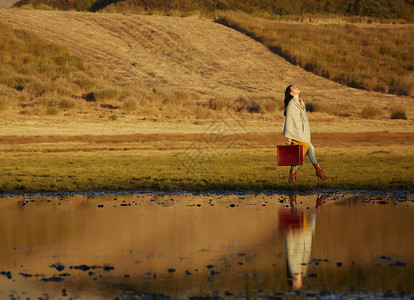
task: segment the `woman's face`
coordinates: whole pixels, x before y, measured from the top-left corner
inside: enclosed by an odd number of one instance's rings
[[[299,95],[300,93],[300,89],[296,86],[292,85],[294,86],[291,86],[290,91],[291,89],[291,95],[294,96]]]

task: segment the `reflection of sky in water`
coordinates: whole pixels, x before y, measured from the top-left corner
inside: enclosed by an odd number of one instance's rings
[[[326,291],[346,293],[373,292],[384,293],[389,291],[414,293],[414,239],[414,195],[386,196],[371,196],[343,194],[286,196],[280,195],[168,195],[140,194],[136,195],[80,195],[64,197],[21,197],[0,199],[0,298],[11,294],[22,297],[38,297],[45,293],[52,298],[67,296],[80,296],[90,299],[111,298],[132,295],[159,294],[185,298],[189,296],[231,296],[250,297],[279,295],[295,289],[310,292]]]

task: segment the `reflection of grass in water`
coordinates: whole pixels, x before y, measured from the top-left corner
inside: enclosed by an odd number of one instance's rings
[[[276,167],[276,155],[272,152],[260,152],[232,151],[224,155],[215,157],[210,161],[192,165],[194,169],[190,170],[176,159],[178,152],[168,151],[145,151],[133,152],[103,151],[98,153],[64,153],[42,154],[34,153],[30,156],[17,154],[4,154],[0,159],[0,192],[76,191],[97,190],[132,190],[137,189],[174,190],[178,189],[197,190],[260,190],[264,189],[305,190],[325,188],[340,189],[413,189],[414,175],[407,162],[412,161],[414,156],[402,156],[385,154],[369,155],[359,157],[339,155],[324,155],[320,162],[326,173],[333,179],[326,182],[318,182],[312,165],[305,158],[305,163],[298,171],[298,183],[292,186],[287,183],[289,167]],[[193,159],[181,157],[181,161],[190,165]]]

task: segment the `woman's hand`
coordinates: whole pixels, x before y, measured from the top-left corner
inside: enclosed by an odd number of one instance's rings
[[[291,145],[292,143],[292,139],[288,138],[287,137],[286,145]]]

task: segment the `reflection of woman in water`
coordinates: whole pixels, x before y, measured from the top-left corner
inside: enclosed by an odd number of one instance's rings
[[[284,102],[285,108],[285,116],[286,116],[284,128],[284,134],[287,139],[287,144],[299,144],[303,146],[303,154],[308,154],[310,160],[315,168],[318,179],[325,180],[329,179],[322,170],[315,156],[314,146],[311,144],[310,131],[308,119],[306,112],[306,108],[305,104],[299,96],[300,92],[299,88],[293,85],[289,85],[286,89]],[[296,173],[299,166],[291,166],[289,177],[289,182],[296,182]]]
[[[279,223],[285,223],[281,225],[288,230],[286,241],[286,261],[288,282],[295,291],[303,287],[303,278],[306,274],[307,270],[307,266],[310,260],[312,240],[312,236],[315,230],[317,212],[323,203],[325,196],[319,196],[316,201],[316,208],[309,215],[305,215],[303,210],[296,207],[296,195],[290,197],[291,208],[289,211],[279,212]],[[280,220],[282,215],[284,220]]]

